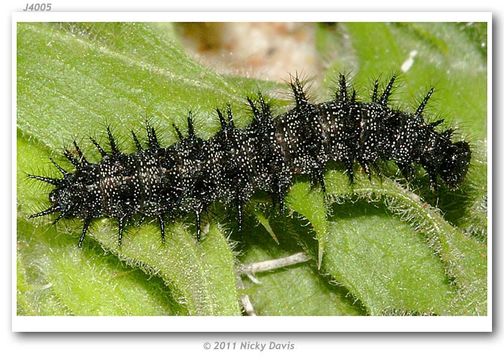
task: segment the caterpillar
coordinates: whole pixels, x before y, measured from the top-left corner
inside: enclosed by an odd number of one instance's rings
[[[436,128],[443,120],[427,123],[424,117],[424,110],[435,89],[430,89],[413,114],[390,107],[388,103],[396,80],[394,75],[380,94],[379,82],[375,81],[370,102],[358,101],[355,90],[351,91],[344,75],[340,74],[336,94],[330,101],[314,104],[309,101],[303,84],[297,76],[290,81],[295,106],[285,113],[274,116],[270,103],[259,92],[256,98],[246,98],[252,114],[251,124],[242,129],[235,127],[230,104],[225,110],[216,109],[221,128],[212,138],[205,140],[197,136],[190,111],[187,120],[188,130],[186,136],[174,125],[179,141],[168,147],[161,147],[155,129],[147,123],[147,147],[143,146],[135,133],[131,132],[137,152],[127,154],[120,151],[110,128],[106,128],[110,147],[107,152],[95,139],[89,138],[103,158],[97,163],[90,163],[74,140],[75,151],[65,150],[64,155],[76,170],[69,172],[50,159],[63,177],[57,178],[28,174],[31,178],[51,184],[55,187],[49,194],[50,207],[29,217],[34,218],[58,212],[53,224],[64,218],[83,219],[83,227],[78,243],[81,247],[89,226],[94,219],[104,217],[117,219],[119,246],[127,223],[134,217],[158,219],[162,241],[165,242],[165,221],[191,213],[195,216],[197,240],[201,239],[201,214],[213,203],[218,201],[236,207],[238,228],[242,230],[244,204],[259,190],[271,195],[273,204],[283,210],[285,197],[296,175],[308,175],[313,185],[319,185],[325,192],[324,173],[329,162],[343,163],[350,182],[354,182],[354,165],[359,164],[367,175],[380,174],[379,161],[393,161],[407,179],[413,175],[415,165],[422,166],[428,174],[433,191],[442,183],[452,189],[461,184],[467,172],[471,158],[470,145],[464,141],[452,142],[453,128],[438,132]]]

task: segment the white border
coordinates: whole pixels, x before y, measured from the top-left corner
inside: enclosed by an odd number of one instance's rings
[[[76,316],[16,316],[13,326],[13,331],[18,332],[175,332],[286,332],[296,333],[317,332],[485,332],[491,332],[491,320],[489,316],[415,316],[309,316],[258,316],[254,317],[240,316],[155,316],[151,317],[143,316]]]
[[[133,21],[150,22],[198,22],[202,21],[225,22],[268,22],[272,21],[287,22],[329,22],[334,21],[343,22],[393,22],[397,21],[414,22],[479,22],[486,22],[491,23],[493,15],[489,12],[290,12],[286,11],[276,12],[178,12],[173,12],[42,12],[38,13],[30,12],[19,12],[13,14],[13,23],[20,22],[84,21],[91,21],[110,22],[114,21],[125,22]]]
[[[492,176],[492,14],[488,12],[358,12],[169,12],[83,12],[79,13],[63,12],[53,12],[39,13],[22,12],[13,14],[12,23],[12,186],[12,331],[17,332],[225,332],[492,332],[492,326]],[[204,21],[282,21],[289,22],[344,21],[348,22],[429,21],[439,22],[470,21],[488,22],[487,85],[488,113],[487,117],[488,197],[488,301],[487,316],[459,317],[340,317],[335,316],[237,317],[109,317],[82,316],[72,317],[33,317],[17,315],[16,242],[17,233],[16,212],[17,195],[16,170],[17,163],[16,140],[16,97],[17,93],[16,84],[16,41],[17,37],[16,26],[18,22],[51,22],[54,21],[94,21],[191,22]]]

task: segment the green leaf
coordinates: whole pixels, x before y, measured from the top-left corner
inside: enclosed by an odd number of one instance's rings
[[[486,247],[468,237],[445,221],[436,209],[422,202],[418,196],[407,191],[394,182],[385,179],[381,182],[368,182],[364,176],[359,176],[355,185],[349,186],[347,177],[340,172],[331,172],[326,177],[329,201],[344,204],[351,201],[352,207],[338,205],[335,210],[335,220],[323,219],[311,223],[318,237],[321,231],[329,240],[324,258],[324,269],[362,301],[372,315],[396,311],[407,313],[470,314],[484,314],[486,310]],[[309,217],[310,209],[322,207],[321,200],[308,195],[313,191],[305,184],[300,183],[295,185],[290,193],[290,204],[303,204],[294,208],[305,218]],[[366,206],[353,204],[357,200],[364,200],[368,203],[381,202],[392,212],[400,216],[405,223],[410,223],[412,227]],[[433,258],[434,252],[440,258]]]
[[[303,178],[297,179],[287,198],[288,214],[279,214],[258,196],[248,205],[243,235],[237,234],[233,212],[216,207],[204,220],[205,238],[199,244],[194,237],[193,219],[189,216],[167,226],[166,244],[162,244],[156,223],[129,227],[120,249],[117,244],[117,227],[113,219],[95,220],[81,249],[75,247],[83,224],[66,219],[52,227],[50,219],[26,220],[29,215],[45,208],[50,187],[26,178],[26,173],[57,175],[48,158],[52,157],[69,169],[60,151],[75,138],[91,162],[99,159],[87,137],[91,135],[105,145],[104,129],[109,124],[125,152],[134,152],[129,130],[141,133],[146,119],[154,124],[165,147],[177,141],[172,123],[185,132],[187,111],[194,110],[198,135],[209,139],[220,127],[214,109],[231,103],[239,127],[251,122],[244,98],[260,89],[267,97],[284,85],[246,78],[221,76],[191,60],[179,45],[172,24],[112,23],[19,23],[17,31],[17,128],[17,192],[18,208],[17,295],[18,315],[240,315],[239,295],[248,295],[258,315],[316,315],[411,314],[471,315],[486,314],[487,295],[486,224],[486,52],[480,45],[487,29],[480,24],[405,24],[355,23],[320,26],[316,42],[321,55],[330,65],[325,74],[324,91],[328,93],[337,72],[351,70],[358,94],[363,101],[377,76],[385,83],[387,75],[397,72],[415,49],[412,67],[401,75],[393,104],[409,104],[411,110],[432,84],[437,90],[428,112],[447,118],[446,125],[459,127],[458,137],[468,137],[474,154],[467,180],[457,191],[430,192],[422,171],[412,183],[396,180],[394,166],[384,167],[386,178],[369,180],[360,173],[351,187],[341,168],[333,166],[326,176],[327,195],[309,185]],[[300,251],[310,254],[312,261],[243,278],[244,289],[237,280],[236,265],[284,257]],[[276,99],[274,104],[285,105],[285,101]]]
[[[337,284],[327,276],[321,275],[316,262],[312,261],[286,268],[274,270],[268,272],[253,274],[256,283],[247,278],[244,279],[246,289],[243,293],[249,295],[257,315],[364,315],[365,311],[360,303],[346,288]],[[278,235],[279,245],[275,244],[270,236],[269,231],[257,227],[243,238],[240,247],[242,254],[240,258],[242,263],[252,263],[285,257],[303,250],[299,245],[306,237],[312,238],[312,234],[306,234],[305,228],[301,227],[290,219],[279,216],[272,216],[270,220],[271,231]],[[253,223],[247,225],[253,227]]]
[[[79,250],[75,245],[75,237],[63,234],[52,227],[44,226],[36,226],[26,221],[21,221],[17,224],[20,229],[18,239],[18,314],[23,315],[145,315],[187,314],[186,310],[175,302],[172,295],[159,277],[146,275],[139,270],[125,265],[112,255],[105,255],[99,246],[89,245]]]

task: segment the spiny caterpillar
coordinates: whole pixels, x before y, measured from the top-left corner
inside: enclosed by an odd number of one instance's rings
[[[339,87],[334,100],[318,104],[310,104],[300,80],[296,77],[290,82],[296,106],[284,114],[274,116],[270,105],[259,93],[256,99],[246,98],[254,116],[249,126],[236,129],[230,105],[225,112],[216,109],[222,127],[210,140],[203,140],[196,135],[191,112],[187,118],[188,132],[185,136],[175,127],[180,141],[166,148],[160,146],[154,129],[147,124],[148,147],[144,148],[133,131],[132,136],[138,151],[127,155],[119,150],[111,130],[107,128],[110,150],[106,151],[91,137],[102,158],[99,163],[89,163],[74,140],[75,153],[65,150],[64,155],[75,167],[75,172],[68,172],[51,159],[63,177],[55,178],[33,175],[28,176],[56,186],[49,194],[50,207],[29,217],[33,218],[59,212],[54,224],[62,218],[78,218],[85,221],[78,245],[82,246],[85,235],[93,219],[104,217],[117,219],[119,246],[128,221],[134,217],[158,218],[163,243],[165,236],[165,221],[190,213],[195,215],[197,240],[201,237],[201,214],[213,203],[219,201],[236,206],[238,224],[241,231],[244,205],[258,190],[270,193],[274,204],[284,209],[284,198],[292,183],[295,175],[308,175],[314,185],[319,185],[325,192],[324,173],[329,161],[344,163],[350,182],[354,182],[354,163],[360,164],[366,174],[379,173],[378,161],[394,161],[406,178],[414,172],[413,164],[420,164],[428,174],[433,188],[437,186],[439,178],[450,188],[458,187],[467,172],[471,156],[469,144],[463,141],[451,142],[452,129],[436,133],[435,129],[443,120],[427,123],[422,114],[434,90],[428,92],[414,113],[407,113],[389,107],[388,102],[395,80],[394,75],[380,96],[378,81],[375,81],[371,102],[357,101],[355,90],[350,94],[344,74],[339,76]]]

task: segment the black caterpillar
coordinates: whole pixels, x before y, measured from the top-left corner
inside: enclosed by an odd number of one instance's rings
[[[424,109],[433,92],[431,88],[413,115],[386,106],[394,86],[395,76],[391,78],[383,93],[379,95],[379,82],[375,81],[371,102],[357,101],[355,90],[350,97],[345,76],[339,75],[339,88],[333,101],[317,104],[310,104],[300,81],[297,77],[290,82],[296,106],[286,113],[274,117],[270,106],[259,93],[257,99],[246,98],[254,115],[251,124],[243,129],[235,128],[230,105],[224,112],[216,109],[222,127],[210,140],[203,140],[196,135],[191,112],[187,118],[188,132],[185,137],[175,126],[180,142],[166,148],[160,146],[154,129],[147,124],[148,147],[144,149],[133,131],[137,152],[125,155],[118,148],[112,132],[107,128],[111,151],[105,151],[95,140],[91,140],[102,156],[102,160],[96,164],[88,162],[74,140],[75,152],[65,150],[64,155],[75,167],[75,172],[68,172],[51,159],[64,178],[52,178],[34,175],[28,176],[56,186],[49,194],[51,207],[29,217],[33,218],[59,212],[54,223],[63,218],[79,218],[85,221],[79,241],[80,247],[91,221],[97,217],[117,218],[119,246],[127,221],[136,216],[158,218],[162,241],[165,237],[165,219],[195,213],[197,239],[201,237],[200,222],[202,212],[213,202],[219,201],[236,206],[239,230],[242,226],[243,207],[256,191],[264,191],[272,195],[273,203],[284,209],[284,198],[292,183],[294,175],[305,174],[325,191],[324,172],[329,161],[337,161],[344,164],[350,181],[354,180],[354,162],[360,164],[366,174],[379,173],[378,160],[395,162],[406,178],[413,173],[413,164],[420,164],[429,175],[431,186],[435,188],[439,178],[450,188],[458,187],[467,172],[471,156],[469,144],[463,141],[451,142],[452,129],[437,133],[434,128],[444,120],[426,123],[423,116]]]

